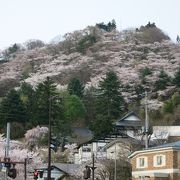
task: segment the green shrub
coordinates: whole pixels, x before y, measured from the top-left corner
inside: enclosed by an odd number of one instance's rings
[[[168,76],[164,70],[161,70],[159,75],[158,78],[158,79],[155,83],[155,89],[158,90],[164,90],[169,83],[171,83],[171,78]]]
[[[86,51],[86,49],[93,45],[96,41],[96,37],[92,35],[87,35],[83,37],[78,43],[76,48],[78,52],[83,53],[83,55]]]
[[[175,108],[180,104],[180,94],[178,93],[174,93],[174,94],[170,100],[166,101],[163,107],[162,106],[162,111],[165,113],[173,113]]]
[[[143,25],[140,29],[138,34],[136,35],[137,39],[138,39],[144,43],[148,43],[161,42],[163,40],[168,40],[170,39],[162,30],[158,28],[154,25],[147,25],[144,27]]]
[[[166,102],[163,107],[163,112],[166,113],[172,113],[174,108],[174,106],[172,100],[170,100]]]
[[[178,87],[180,87],[180,67],[175,73],[173,81],[173,84],[177,86]]]
[[[152,70],[150,68],[146,67],[145,68],[140,70],[140,77],[144,77],[148,75],[151,75],[152,74]]]
[[[11,122],[11,137],[12,139],[16,139],[24,137],[25,131],[26,131],[25,126],[23,123],[15,122]]]
[[[180,93],[177,92],[173,94],[172,98],[172,102],[174,106],[176,106],[180,105]]]
[[[104,22],[100,23],[97,23],[96,26],[101,29],[106,30],[104,31],[110,32],[115,29],[116,29],[116,23],[114,19],[112,21],[107,23],[108,24],[104,24]]]

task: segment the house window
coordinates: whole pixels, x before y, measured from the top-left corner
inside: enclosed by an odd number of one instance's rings
[[[145,180],[145,177],[143,176],[141,176],[140,175],[139,180]]]
[[[137,168],[143,168],[147,167],[147,157],[141,157],[137,158]]]
[[[162,156],[157,156],[157,165],[162,165]]]
[[[156,167],[161,166],[165,166],[165,160],[166,162],[165,155],[155,155],[153,161],[154,159],[153,163],[154,161],[154,166]]]
[[[106,151],[104,147],[105,146],[99,146],[97,149],[98,152],[105,152]]]
[[[82,150],[84,152],[91,152],[91,148],[89,147],[83,147]]]
[[[145,163],[145,159],[144,158],[140,158],[139,161],[139,165],[140,167],[144,167]]]

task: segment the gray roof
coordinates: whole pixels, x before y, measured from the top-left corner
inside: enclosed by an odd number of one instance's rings
[[[70,142],[71,142],[79,144],[86,142],[92,139],[93,137],[92,131],[91,131],[87,128],[73,128],[72,131],[73,137],[69,137]]]
[[[59,170],[59,171],[63,171],[62,172],[71,176],[75,175],[81,166],[80,164],[75,164],[61,163],[53,163],[52,162],[51,167],[53,167]],[[45,164],[41,167],[36,169],[41,170],[47,170],[47,164]]]
[[[133,111],[132,111],[128,113],[124,116],[124,117],[120,119],[116,122],[115,123],[116,126],[127,126],[125,127],[132,126],[142,126],[142,121],[137,114]],[[129,117],[133,117],[132,119]],[[136,119],[133,118],[136,117]]]
[[[142,150],[133,152],[129,157],[131,158],[137,154],[146,152],[150,152],[154,150],[156,150],[168,148],[180,149],[180,141],[176,141],[176,142],[169,143],[157,146],[152,147]]]
[[[157,146],[149,148],[147,149],[153,149],[166,148],[170,147],[175,148],[180,148],[180,141],[177,141],[175,142],[164,144]]]
[[[61,170],[70,175],[75,175],[76,172],[77,174],[77,172],[81,166],[82,165],[77,164],[73,164],[63,163],[53,163],[52,166],[54,166]]]

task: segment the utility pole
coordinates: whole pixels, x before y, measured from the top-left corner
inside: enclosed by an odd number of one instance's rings
[[[51,180],[51,146],[50,148],[51,144],[51,98],[50,91],[48,88],[48,103],[49,101],[48,110],[48,114],[49,118],[48,116],[49,121],[49,125],[47,126],[49,126],[48,139],[48,167],[47,180]],[[49,77],[47,77],[48,85],[49,83]]]
[[[116,160],[117,156],[116,151],[116,139],[115,142],[115,158],[114,156],[115,160],[115,170],[114,177],[115,175],[114,180],[118,179],[117,178],[117,164]]]
[[[95,171],[94,164],[94,154],[93,152],[92,158],[93,162],[92,160],[92,180],[94,180],[94,169]]]
[[[96,168],[95,165],[95,161],[94,163],[95,160],[94,153],[93,151],[92,158],[92,168],[91,166],[92,172],[92,180],[94,180],[94,172]]]
[[[149,124],[148,109],[147,94],[147,92],[145,92],[145,93],[145,147],[147,150],[148,146],[148,140],[149,128]]]
[[[5,153],[5,158],[9,158],[9,154],[10,142],[10,124],[11,123],[7,122],[7,126],[6,139]],[[5,179],[6,180],[7,180],[7,170],[6,168]]]

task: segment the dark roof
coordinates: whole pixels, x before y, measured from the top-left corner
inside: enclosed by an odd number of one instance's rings
[[[125,127],[132,126],[142,126],[142,121],[138,115],[133,111],[132,111],[128,113],[123,117],[116,122],[115,121],[115,126],[127,126]],[[137,118],[135,119],[129,119],[127,118],[131,116],[135,116]]]
[[[53,163],[52,167],[53,166],[54,166],[61,170],[69,175],[73,175],[78,171],[81,166],[79,164],[75,164],[61,163]]]
[[[69,175],[73,175],[77,172],[80,167],[80,166],[79,164],[75,164],[61,163],[54,163],[50,166],[53,168],[56,168],[57,169],[65,174]],[[47,170],[47,165],[45,165],[39,168],[36,169],[38,170]]]
[[[92,139],[93,138],[93,134],[92,131],[87,128],[73,128],[72,131],[73,137],[70,137],[68,138],[70,142],[76,143],[79,144],[83,143]]]

